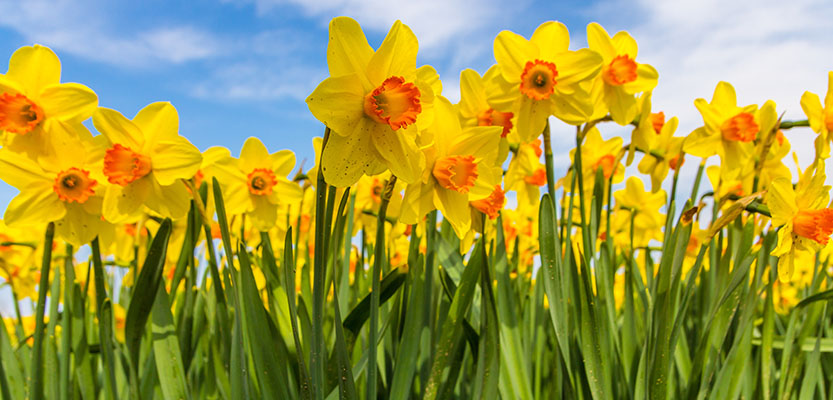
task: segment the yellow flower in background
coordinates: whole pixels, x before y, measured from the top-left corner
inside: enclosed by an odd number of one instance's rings
[[[588,48],[575,51],[569,50],[569,34],[565,25],[559,22],[549,21],[540,25],[529,40],[508,30],[500,32],[494,42],[494,54],[502,76],[495,91],[489,95],[489,101],[498,106],[501,111],[511,111],[517,118],[517,129],[521,142],[529,142],[542,133],[549,116],[554,115],[568,124],[578,125],[588,120],[594,111],[588,88],[581,87],[582,83],[597,76],[602,67],[602,56]]]
[[[294,168],[295,162],[295,154],[287,149],[270,154],[259,138],[250,137],[245,142],[241,150],[239,159],[231,158],[226,148],[213,148],[206,151],[208,157],[214,157],[210,153],[223,152],[225,156],[219,156],[214,164],[206,167],[210,174],[217,177],[223,189],[226,210],[230,214],[245,214],[250,217],[256,229],[266,231],[274,227],[277,221],[279,206],[284,206],[300,200],[303,195],[301,188],[287,178]]]
[[[458,106],[462,127],[481,126],[498,126],[502,128],[498,162],[502,163],[508,155],[510,141],[515,143],[519,141],[514,127],[517,122],[514,113],[495,110],[489,103],[487,96],[486,85],[491,84],[500,74],[500,69],[493,65],[482,78],[477,72],[471,69],[466,69],[461,72],[460,79],[460,101]]]
[[[611,118],[619,125],[626,125],[632,122],[637,114],[637,103],[634,95],[638,93],[652,90],[657,85],[658,73],[652,66],[635,62],[637,51],[637,43],[627,32],[621,31],[617,33],[612,37],[596,22],[587,25],[587,38],[590,49],[599,53],[603,59],[602,71],[596,79],[594,93],[602,100],[594,102],[597,106],[592,119],[602,118],[609,110]]]
[[[32,158],[49,153],[50,132],[58,125],[77,124],[89,118],[97,107],[98,99],[95,93],[84,85],[73,83],[60,83],[61,62],[52,50],[39,44],[29,47],[22,47],[15,52],[10,59],[8,72],[4,75],[0,75],[0,136],[0,142],[17,152],[26,153]],[[71,129],[64,126],[63,130]]]
[[[146,207],[156,213],[175,219],[185,216],[190,205],[191,196],[182,180],[192,178],[199,170],[202,159],[201,152],[185,138],[178,134],[179,118],[176,109],[168,102],[157,102],[149,105],[139,111],[132,121],[117,111],[100,107],[93,116],[93,122],[96,128],[109,142],[104,158],[103,172],[110,185],[105,194],[103,214],[108,221],[115,223],[135,222],[141,217]]]
[[[505,176],[506,188],[507,191],[515,191],[517,194],[518,204],[531,205],[535,205],[540,199],[541,195],[540,188],[547,184],[547,178],[545,166],[540,160],[543,151],[541,148],[541,140],[537,139],[527,144],[520,144],[517,151],[510,162]]]
[[[630,235],[632,219],[634,235],[632,239],[635,247],[642,247],[647,246],[651,239],[661,240],[661,231],[665,221],[665,215],[658,211],[665,205],[666,193],[663,189],[653,193],[645,191],[643,182],[637,177],[632,176],[627,179],[625,188],[613,193],[616,203],[616,211],[611,222],[614,228],[614,232],[618,232],[619,236],[614,233],[614,239],[619,238],[617,245],[624,248],[629,248],[631,239]]]
[[[826,179],[823,160],[817,160],[816,164],[804,171],[794,189],[789,178],[778,178],[771,183],[766,198],[772,217],[772,226],[780,228],[778,232],[778,245],[770,254],[779,257],[778,268],[779,279],[783,282],[790,281],[794,272],[796,258],[803,256],[798,253],[809,253],[814,254],[826,245],[833,230],[833,208],[828,208],[830,186],[824,185]]]
[[[78,134],[57,129],[52,132],[50,140],[58,151],[49,157],[40,157],[35,161],[6,148],[0,150],[0,178],[21,191],[10,203],[5,212],[5,222],[13,227],[42,226],[53,220],[56,224],[56,235],[77,247],[88,243],[109,225],[101,219],[102,197],[105,185],[100,171],[103,148],[99,143],[80,139]]]
[[[584,143],[580,147],[582,162],[582,174],[584,182],[584,188],[585,192],[592,192],[594,188],[597,170],[601,170],[606,186],[607,180],[611,179],[614,184],[619,183],[624,179],[624,166],[621,162],[621,154],[623,151],[623,139],[617,136],[607,140],[603,139],[599,130],[595,126],[587,132]],[[563,180],[565,187],[569,192],[572,178],[573,170]],[[570,159],[575,164],[575,155],[576,149],[570,150]],[[586,201],[591,201],[591,196],[585,196]],[[576,190],[578,190],[578,183],[576,183]]]
[[[443,97],[437,97],[435,125],[429,129],[434,130],[435,145],[423,148],[426,162],[426,168],[420,180],[413,184],[409,184],[405,191],[400,219],[403,224],[416,224],[425,214],[434,209],[439,209],[443,215],[451,224],[458,236],[462,238],[471,227],[471,213],[469,207],[469,201],[485,198],[492,194],[496,185],[500,183],[502,172],[496,165],[501,128],[493,126],[481,126],[462,129],[456,111],[451,103]]]
[[[705,125],[692,132],[687,138],[684,145],[684,152],[700,157],[705,158],[718,154],[724,166],[730,169],[739,168],[748,162],[754,147],[751,142],[755,140],[759,133],[761,123],[756,116],[757,105],[750,105],[743,107],[737,105],[736,94],[734,89],[729,83],[720,81],[716,88],[711,102],[707,103],[705,99],[699,98],[695,100],[695,105],[702,115]]]
[[[408,183],[418,181],[424,165],[424,159],[416,144],[417,124],[429,124],[434,94],[431,83],[422,82],[418,77],[416,62],[418,45],[416,37],[408,26],[396,21],[378,50],[374,52],[357,22],[347,17],[339,17],[332,20],[329,27],[328,64],[331,76],[323,81],[306,100],[311,113],[333,131],[323,151],[322,168],[327,183],[339,187],[353,185],[363,174],[375,175],[389,168],[394,175]]]
[[[681,137],[673,137],[678,125],[678,118],[674,117],[666,123],[661,124],[660,131],[654,134],[655,143],[652,150],[644,155],[638,166],[640,173],[651,175],[652,192],[657,192],[661,187],[662,183],[668,175],[669,169],[676,170],[684,163],[684,157],[682,150],[683,143],[685,139]],[[649,124],[653,132],[655,124]]]
[[[817,157],[825,158],[829,157],[830,149],[831,132],[833,132],[833,70],[828,73],[828,88],[822,105],[819,96],[808,91],[804,92],[801,98],[800,104],[809,121],[811,129],[818,134],[815,144]]]

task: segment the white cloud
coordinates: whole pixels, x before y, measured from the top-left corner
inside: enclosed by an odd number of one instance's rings
[[[233,64],[219,68],[215,71],[210,79],[200,83],[192,89],[191,94],[195,97],[220,101],[257,100],[273,100],[281,98],[288,98],[303,102],[308,94],[326,77],[327,71],[323,68],[309,68],[299,64],[269,64],[262,62],[246,62]]]
[[[112,22],[115,18],[107,10],[106,3],[93,0],[60,0],[56,1],[40,0],[28,0],[24,2],[5,2],[0,5],[0,25],[15,30],[28,41],[39,43],[89,59],[113,65],[135,67],[152,66],[160,63],[175,64],[212,57],[222,51],[223,44],[210,33],[188,26],[161,26],[138,32],[126,32]]]

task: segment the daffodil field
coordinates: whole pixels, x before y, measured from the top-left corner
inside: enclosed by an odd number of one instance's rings
[[[800,99],[807,120],[787,121],[774,101],[739,106],[733,85],[720,81],[711,99],[693,100],[703,125],[691,132],[677,132],[678,117],[667,118],[650,99],[659,74],[651,65],[637,62],[637,42],[625,31],[612,36],[595,22],[587,26],[587,47],[572,51],[568,29],[560,22],[543,22],[529,39],[505,30],[494,39],[495,65],[482,75],[468,68],[460,73],[460,102],[452,105],[433,66],[416,66],[418,41],[409,27],[397,21],[377,49],[372,48],[357,21],[341,16],[330,21],[327,60],[330,75],[305,99],[311,113],[321,124],[314,166],[304,170],[291,150],[267,149],[259,139],[250,136],[239,151],[218,146],[201,151],[179,133],[179,115],[172,104],[158,101],[139,110],[112,110],[83,83],[61,83],[61,62],[51,49],[38,45],[17,49],[0,81],[0,178],[18,190],[0,222],[0,281],[14,299],[0,333],[0,399],[562,399],[833,399],[833,271],[830,264],[833,215],[825,171],[833,129],[833,71],[824,100],[809,90]],[[815,159],[798,160],[783,132],[796,129],[815,137]],[[551,141],[555,134],[576,139],[566,168],[556,168]],[[697,173],[681,179],[684,167]]]

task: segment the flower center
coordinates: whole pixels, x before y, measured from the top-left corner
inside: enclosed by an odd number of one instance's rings
[[[555,79],[558,75],[556,67],[554,63],[538,60],[533,61],[528,61],[525,66],[521,76],[520,91],[528,97],[534,100],[544,100],[549,98],[554,92],[554,88],[557,83]]]
[[[755,139],[756,135],[759,130],[758,124],[756,123],[752,114],[746,112],[742,112],[727,120],[721,125],[721,130],[723,138],[728,141],[734,141],[749,142]]]
[[[799,210],[793,218],[793,232],[799,235],[813,240],[823,245],[827,244],[830,235],[833,234],[833,209],[828,208],[817,210]]]
[[[511,120],[513,117],[513,112],[501,112],[490,108],[480,113],[477,118],[479,126],[502,126],[503,130],[501,134],[501,137],[505,138],[509,133],[513,126]]]
[[[778,143],[779,146],[783,146],[786,139],[785,136],[781,130],[780,129],[776,131],[776,139]]]
[[[89,171],[83,170],[75,167],[59,172],[54,181],[53,189],[58,196],[60,200],[70,203],[73,202],[82,203],[86,202],[88,198],[94,194],[94,188],[97,184],[96,180],[90,178]]]
[[[470,202],[471,206],[487,215],[491,219],[497,218],[499,212],[503,207],[505,200],[505,195],[499,184],[497,185],[492,193],[486,198]]]
[[[824,117],[825,125],[826,127],[828,132],[833,132],[833,107],[828,107],[828,108],[825,112],[825,119]]]
[[[547,178],[545,168],[538,168],[530,175],[524,177],[524,181],[528,184],[539,186],[544,186],[547,182]]]
[[[657,135],[659,135],[665,123],[665,117],[664,112],[661,111],[657,113],[650,113],[650,120],[652,124],[654,130]]]
[[[278,183],[273,171],[265,168],[257,168],[247,175],[248,183],[248,187],[251,194],[258,195],[269,195],[272,193],[273,187]]]
[[[637,79],[637,63],[627,55],[619,55],[612,60],[603,73],[603,79],[610,85],[617,86],[632,82]]]
[[[601,168],[605,179],[609,179],[615,171],[615,166],[616,158],[613,154],[608,154],[601,157],[594,165],[594,170]]]
[[[25,134],[31,132],[44,118],[43,111],[40,107],[25,96],[21,94],[17,94],[3,93],[0,97],[0,130],[21,134]]]
[[[474,156],[469,155],[465,156],[447,156],[436,161],[432,171],[434,176],[442,187],[462,193],[467,193],[474,184],[478,176],[477,171],[477,165],[474,161]]]
[[[104,159],[104,166],[103,173],[107,176],[110,183],[124,186],[148,174],[151,170],[151,162],[149,157],[132,151],[131,149],[120,144],[115,144],[113,147],[107,150]]]
[[[387,124],[394,130],[405,128],[416,121],[417,117],[422,110],[420,100],[421,93],[414,83],[406,83],[402,77],[393,76],[389,78],[365,97],[364,106],[365,114],[378,123]]]

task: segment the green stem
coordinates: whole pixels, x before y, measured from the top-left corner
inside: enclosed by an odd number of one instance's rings
[[[44,318],[46,295],[48,290],[52,248],[55,227],[54,222],[50,222],[47,226],[43,248],[43,253],[40,280],[38,290],[38,301],[36,307],[36,324],[32,354],[30,385],[30,398],[34,400],[39,400],[43,398],[43,364],[42,360],[44,327]],[[57,301],[57,297],[53,295],[53,301]]]
[[[545,163],[547,178],[547,188],[553,203],[556,199],[555,194],[554,165],[551,141],[551,132],[548,120],[543,131],[543,140],[545,159]]]
[[[324,398],[325,380],[324,374],[326,361],[324,335],[324,302],[326,294],[324,293],[325,273],[325,255],[327,248],[327,235],[325,227],[325,212],[327,189],[328,185],[325,181],[321,164],[321,160],[319,158],[316,191],[315,236],[315,245],[313,271],[313,291],[312,342],[310,360],[310,373],[314,399],[319,400]],[[326,147],[330,133],[329,126],[325,130],[322,151]]]
[[[382,260],[385,256],[385,218],[388,205],[393,192],[397,177],[393,175],[386,183],[382,195],[377,226],[377,233],[376,242],[374,248],[374,263],[372,275],[372,285],[370,309],[370,316],[368,342],[368,356],[367,377],[366,400],[375,400],[377,397],[376,377],[377,373],[377,341],[380,294],[380,275],[383,261]]]
[[[72,388],[71,373],[71,364],[70,349],[72,345],[71,341],[72,335],[72,325],[70,317],[72,313],[71,307],[75,282],[73,258],[74,250],[72,245],[66,244],[65,248],[66,256],[65,261],[64,284],[64,303],[62,314],[61,329],[61,343],[62,355],[60,369],[60,384],[59,391],[61,399],[71,399],[70,392]]]
[[[697,199],[700,183],[702,178],[705,167],[705,159],[703,159],[699,165],[697,174],[695,178],[694,185],[691,194],[690,200],[692,205],[698,204]]]
[[[101,351],[104,359],[105,374],[107,378],[107,383],[106,387],[110,398],[117,398],[118,394],[115,373],[115,356],[113,350],[112,323],[112,311],[110,299],[108,298],[104,282],[104,273],[98,236],[91,243],[92,256],[96,294],[97,313],[99,320],[99,339]]]
[[[799,120],[797,121],[782,121],[779,126],[779,129],[783,130],[788,129],[790,129],[794,127],[809,127],[810,125],[808,120]]]

